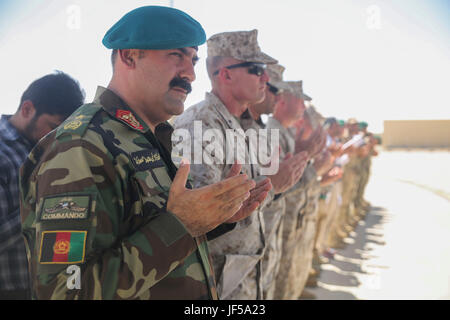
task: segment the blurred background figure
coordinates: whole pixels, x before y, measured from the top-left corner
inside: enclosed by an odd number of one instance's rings
[[[78,82],[65,73],[59,71],[52,74],[47,75],[32,82],[22,95],[19,107],[14,115],[2,115],[0,122],[0,299],[30,299],[30,283],[28,277],[27,257],[22,236],[21,222],[19,208],[19,169],[30,151],[40,139],[59,125],[84,102],[85,95]]]

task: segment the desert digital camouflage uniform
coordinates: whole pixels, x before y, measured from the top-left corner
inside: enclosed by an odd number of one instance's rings
[[[353,197],[351,201],[350,219],[349,221],[353,226],[358,218],[359,221],[359,213],[358,215],[359,209],[357,203],[358,194],[363,176],[362,172],[363,172],[364,161],[364,157],[357,156],[355,160],[354,175],[353,179],[354,179],[352,184],[354,185]]]
[[[283,222],[282,218],[285,211],[285,199],[279,194],[273,201],[269,202],[266,206],[261,209],[264,221],[265,231],[264,229],[265,239],[265,250],[262,261],[262,284],[263,298],[266,300],[270,300],[274,298],[276,278],[280,265],[282,250],[282,240]],[[241,117],[240,122],[244,130],[252,129],[257,130],[266,128],[260,118],[257,122],[251,116],[247,110]],[[268,148],[267,149],[269,158],[271,154],[270,143],[271,142],[267,141]],[[260,139],[265,136],[260,135]]]
[[[189,108],[175,120],[175,128],[184,128],[190,131],[193,148],[191,172],[195,187],[208,185],[225,179],[235,161],[242,164],[242,171],[251,179],[259,180],[266,178],[260,174],[260,168],[256,161],[249,161],[255,155],[249,151],[249,141],[246,137],[238,119],[231,114],[219,98],[212,93],[206,93],[205,100]],[[217,237],[211,238],[212,231],[208,234],[209,246],[213,260],[219,298],[224,299],[262,299],[261,262],[265,247],[264,222],[261,209],[274,198],[272,189],[263,203],[248,217],[234,224],[223,224],[218,228],[226,228],[228,232]],[[213,35],[207,41],[207,52],[208,58],[217,57],[231,57],[238,60],[266,64],[273,64],[278,62],[260,50],[257,40],[257,30],[226,32]],[[212,129],[216,132],[209,131],[215,138],[215,142],[211,143],[202,139],[201,135],[195,136],[196,120],[201,122],[200,126],[204,132],[208,129]],[[201,146],[199,151],[203,153],[203,164],[195,164],[196,145]],[[236,136],[238,140],[235,147],[234,139],[226,139],[227,133]]]
[[[169,189],[177,169],[171,161],[169,151],[162,146],[170,145],[162,133],[171,131],[167,124],[161,124],[156,130],[156,137],[142,120],[112,91],[99,87],[94,102],[82,106],[54,131],[45,137],[30,154],[21,170],[21,211],[24,233],[28,248],[35,299],[217,299],[212,267],[205,236],[193,238],[176,216],[166,210]],[[69,276],[66,272],[67,267],[74,264],[81,267],[81,289],[68,289],[66,282]]]
[[[300,218],[302,222],[300,234],[300,239],[298,243],[298,259],[294,263],[296,266],[296,276],[294,282],[295,284],[294,299],[300,298],[299,297],[304,288],[310,272],[312,264],[314,240],[315,239],[317,215],[318,209],[318,201],[320,190],[320,186],[318,181],[316,172],[312,163],[309,163],[302,177],[304,183],[303,187],[305,191],[306,203],[300,210]]]
[[[364,208],[364,197],[365,189],[369,180],[372,157],[372,151],[370,151],[368,155],[360,159],[360,164],[359,179],[355,199],[355,205],[359,213],[363,213],[366,208]]]
[[[349,195],[350,199],[348,205],[347,218],[347,222],[350,226],[354,227],[356,223],[359,219],[357,203],[358,190],[360,186],[360,182],[362,177],[362,173],[363,163],[364,162],[363,157],[357,156],[350,160],[350,162],[346,165],[351,165],[348,169],[349,174],[348,175],[348,183],[351,187],[351,194]]]
[[[339,240],[339,220],[338,222],[340,208],[342,200],[341,193],[342,195],[342,178],[333,184],[330,200],[328,207],[330,208],[331,212],[331,218],[329,223],[324,232],[325,233],[324,238],[325,247],[333,248],[338,244]]]
[[[351,155],[348,162],[344,165],[343,169],[342,186],[342,202],[340,208],[339,217],[338,219],[340,228],[345,232],[349,232],[350,225],[352,221],[354,214],[353,201],[355,197],[356,193],[356,184],[359,164],[359,160],[357,155]],[[344,139],[344,143],[349,141],[353,136],[349,136]]]
[[[282,218],[282,231],[281,236],[282,250],[279,265],[279,270],[276,276],[276,280],[274,298],[278,300],[294,299],[295,284],[293,282],[296,276],[296,266],[294,263],[298,258],[298,242],[301,236],[301,225],[302,227],[301,217],[299,216],[300,208],[304,206],[306,202],[306,194],[302,182],[303,176],[298,183],[282,195],[285,201],[285,212]],[[280,154],[280,159],[283,159],[287,153],[295,154],[295,138],[291,131],[283,127],[277,119],[270,117],[267,124],[268,129],[279,129],[281,153]]]
[[[340,184],[340,180],[321,188],[319,199],[319,207],[317,219],[317,226],[315,243],[314,247],[315,253],[315,266],[316,272],[318,267],[317,261],[319,257],[327,247],[330,247],[328,239],[330,238],[330,233],[334,232],[333,228],[336,221],[337,213],[337,209],[339,205],[340,190],[338,184]]]
[[[319,265],[321,264],[318,261],[319,257],[323,251],[323,246],[326,228],[333,212],[330,207],[333,185],[328,185],[330,186],[320,187],[320,193],[318,203],[318,208],[316,226],[316,233],[314,243],[314,250],[313,267],[316,271],[320,271]]]
[[[174,125],[175,129],[187,129],[191,136],[192,146],[198,143],[203,153],[203,164],[195,164],[195,154],[191,158],[191,174],[195,188],[218,182],[226,178],[234,162],[235,157],[229,161],[224,161],[231,150],[235,150],[238,156],[245,156],[241,172],[246,174],[249,178],[254,179],[259,176],[259,166],[255,164],[249,164],[248,160],[250,156],[248,141],[238,119],[232,115],[218,97],[211,93],[206,93],[205,100],[189,108],[181,115],[175,119]],[[217,291],[221,299],[262,299],[261,262],[265,246],[264,221],[260,207],[244,220],[237,222],[232,230],[220,236],[208,241],[214,267],[217,283]],[[196,124],[200,126],[203,133],[210,129],[215,129],[214,136],[221,141],[220,148],[213,154],[209,141],[202,141],[202,135],[195,135]],[[235,146],[230,145],[230,140],[226,138],[226,129],[238,136],[241,142],[237,142]],[[264,203],[268,203],[273,197],[273,191],[270,192]]]
[[[316,171],[312,162],[310,161],[306,168],[304,173],[301,179],[304,184],[303,189],[305,193],[306,201],[305,205],[300,209],[301,223],[301,227],[300,238],[297,245],[298,247],[298,259],[294,263],[296,266],[296,270],[294,282],[295,286],[293,292],[293,299],[298,299],[302,293],[311,270],[314,250],[314,242],[316,234],[316,229],[318,208],[318,204],[320,193],[320,185]],[[312,105],[304,111],[309,114],[309,118],[312,126],[314,128],[321,124],[319,122],[320,115]]]

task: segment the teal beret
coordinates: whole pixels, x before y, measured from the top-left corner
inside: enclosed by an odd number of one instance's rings
[[[145,6],[134,9],[124,16],[107,31],[102,41],[105,47],[112,49],[144,49],[163,50],[197,46],[206,42],[206,34],[199,22],[180,10],[168,7],[158,6]]]
[[[363,121],[364,122],[359,122],[358,124],[360,129],[362,129],[368,127],[368,123]]]

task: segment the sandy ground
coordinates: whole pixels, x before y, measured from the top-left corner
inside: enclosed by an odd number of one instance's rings
[[[450,299],[450,151],[402,151],[382,151],[379,156],[373,160],[371,180],[366,190],[366,199],[371,202],[373,208],[364,221],[359,224],[350,238],[345,249],[338,250],[334,259],[323,265],[317,288],[306,288],[320,299]]]

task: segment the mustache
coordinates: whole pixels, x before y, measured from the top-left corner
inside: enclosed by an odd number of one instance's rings
[[[182,78],[176,77],[170,81],[169,86],[171,88],[175,87],[179,87],[185,90],[186,90],[187,94],[189,94],[192,90],[191,84],[189,82]]]

